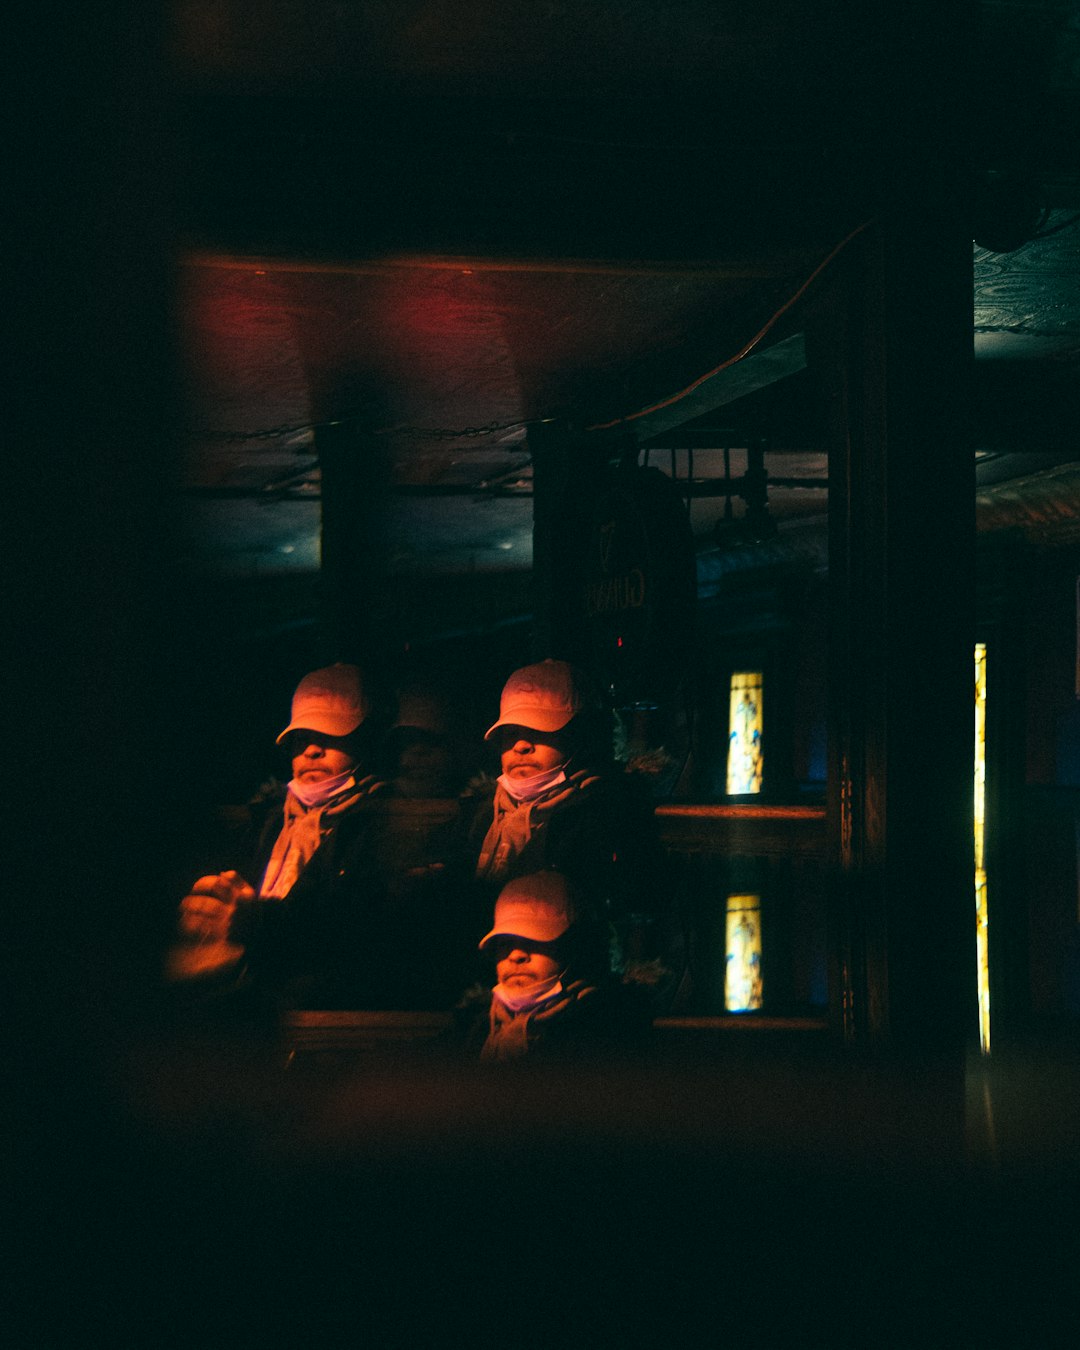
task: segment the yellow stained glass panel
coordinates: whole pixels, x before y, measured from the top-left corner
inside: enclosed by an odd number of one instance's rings
[[[763,676],[761,671],[732,673],[730,689],[729,735],[726,790],[729,795],[744,795],[761,793],[763,773]]]
[[[726,899],[726,934],[725,1007],[730,1012],[756,1011],[762,1007],[762,948],[760,914],[761,902],[759,894],[731,894]]]

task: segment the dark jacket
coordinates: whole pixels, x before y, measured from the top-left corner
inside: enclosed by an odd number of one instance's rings
[[[327,833],[285,898],[240,903],[229,935],[246,949],[246,977],[275,992],[287,1006],[314,1008],[448,1009],[459,994],[469,969],[475,940],[457,911],[464,855],[459,843],[457,802],[406,800],[381,795],[364,798],[331,820]],[[280,801],[265,821],[247,875],[258,888],[281,826]]]
[[[580,791],[569,795],[548,813],[535,813],[541,820],[525,847],[494,875],[477,877],[476,911],[490,916],[499,891],[510,879],[546,869],[555,869],[570,879],[581,896],[593,907],[595,917],[609,919],[617,924],[626,917],[651,911],[660,875],[660,853],[649,804],[639,801],[619,774],[595,778]],[[469,831],[469,845],[475,867],[494,814],[493,793],[475,808]],[[549,796],[557,797],[562,789],[554,788]]]
[[[602,1062],[641,1052],[649,1044],[652,1022],[652,1008],[645,990],[612,977],[592,983],[577,980],[567,983],[563,997],[538,1012],[511,1014],[493,996],[483,1009],[473,1007],[467,1019],[460,1014],[466,1049],[486,1063],[499,1064],[518,1061],[564,1063],[592,1060]]]

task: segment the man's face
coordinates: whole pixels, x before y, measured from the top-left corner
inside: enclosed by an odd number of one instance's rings
[[[555,945],[529,941],[516,937],[506,937],[495,940],[494,949],[498,980],[505,988],[519,992],[527,992],[529,987],[552,978],[560,973],[562,966],[555,954]]]
[[[292,765],[293,778],[303,784],[314,786],[327,779],[354,770],[358,762],[347,744],[346,739],[303,729],[291,732],[287,743]]]
[[[543,733],[519,726],[507,725],[499,729],[499,742],[502,771],[509,778],[528,778],[558,768],[567,760],[564,736],[560,733]]]

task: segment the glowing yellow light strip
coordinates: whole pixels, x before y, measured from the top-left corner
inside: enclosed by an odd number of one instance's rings
[[[985,866],[986,728],[986,645],[980,643],[975,645],[975,738],[974,761],[974,834],[977,977],[980,1047],[985,1055],[990,1051],[990,1008],[988,936],[987,882]]]

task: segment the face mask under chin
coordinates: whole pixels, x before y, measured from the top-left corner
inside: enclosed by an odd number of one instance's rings
[[[514,1013],[529,1011],[542,1005],[562,993],[563,972],[553,976],[546,980],[533,983],[523,990],[515,991],[507,989],[501,983],[496,985],[493,991],[501,1003]]]
[[[287,786],[292,795],[308,809],[325,804],[355,782],[355,770],[351,769],[339,774],[322,780],[314,784],[304,784],[293,778]]]
[[[512,778],[504,773],[497,781],[515,801],[522,802],[530,802],[535,800],[550,788],[566,781],[565,764],[533,776]]]

